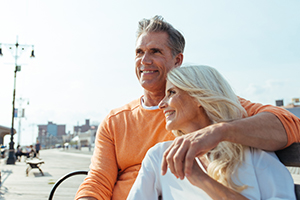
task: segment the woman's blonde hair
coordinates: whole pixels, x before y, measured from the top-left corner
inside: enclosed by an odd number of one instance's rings
[[[212,124],[222,122],[226,122],[242,118],[247,115],[246,111],[240,104],[238,99],[229,84],[217,70],[208,66],[202,66],[195,65],[191,66],[186,66],[175,68],[168,73],[167,80],[180,89],[187,92],[188,94],[196,99],[204,109]],[[224,185],[239,192],[246,188],[248,186],[239,186],[232,181],[232,175],[237,168],[243,161],[243,147],[242,145],[225,141],[220,143],[212,150],[207,153],[207,156],[210,161],[207,172],[210,176]],[[173,130],[173,132],[177,137],[184,134],[178,130]]]

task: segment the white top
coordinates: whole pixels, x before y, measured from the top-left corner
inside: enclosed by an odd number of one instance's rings
[[[154,110],[159,109],[159,108],[158,104],[157,106],[147,106],[145,105],[143,97],[141,99],[141,104],[144,109],[150,110]]]
[[[273,199],[271,200],[286,199],[291,200],[295,199],[294,185],[293,180],[289,172],[283,164],[278,159],[274,152],[266,152],[258,149],[246,147],[245,150],[245,160],[242,165],[238,170],[238,179],[233,177],[233,181],[237,184],[242,185],[248,185],[247,189],[243,190],[241,194],[250,199],[260,200]],[[192,185],[186,178],[183,180],[178,179],[168,170],[165,176],[161,176],[161,164],[164,151],[169,147],[172,142],[173,141],[158,143],[147,152],[136,180],[126,200],[157,200],[160,195],[163,200],[181,200],[186,199],[191,200],[195,199],[200,200],[210,200],[211,198],[201,189]]]

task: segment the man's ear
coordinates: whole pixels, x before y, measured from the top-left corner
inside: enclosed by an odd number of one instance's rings
[[[179,53],[176,57],[175,67],[177,67],[181,66],[181,65],[183,61],[183,54],[181,53]]]

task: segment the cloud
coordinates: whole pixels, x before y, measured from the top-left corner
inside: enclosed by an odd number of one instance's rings
[[[285,105],[291,101],[291,98],[297,97],[297,94],[299,97],[299,89],[294,88],[290,81],[286,79],[278,80],[273,79],[269,79],[261,83],[252,83],[248,84],[248,86],[241,94],[250,100],[254,102],[259,102],[265,104],[270,104],[275,105],[275,101],[279,99],[285,99]]]
[[[263,83],[265,84],[260,84],[250,83],[248,87],[246,88],[245,92],[252,95],[264,95],[264,96],[273,92],[280,90],[286,86],[286,81],[282,80],[268,80]]]

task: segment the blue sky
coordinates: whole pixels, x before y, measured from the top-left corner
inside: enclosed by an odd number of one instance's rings
[[[0,0],[0,43],[8,43],[15,44],[17,35],[20,44],[34,45],[36,59],[29,59],[30,49],[22,54],[18,60],[23,69],[17,75],[16,98],[28,99],[31,104],[22,106],[26,108],[26,119],[22,119],[21,144],[29,144],[33,142],[37,132],[36,124],[45,124],[49,121],[59,124],[67,124],[67,131],[72,131],[73,125],[84,124],[86,119],[90,119],[92,123],[99,123],[109,111],[139,97],[143,92],[135,76],[134,61],[135,35],[138,21],[143,18],[149,18],[157,14],[162,16],[176,28],[182,32],[186,39],[186,46],[184,54],[184,64],[204,64],[217,68],[231,84],[237,95],[255,102],[274,105],[276,99],[284,99],[284,105],[290,103],[292,98],[300,97],[299,77],[300,71],[300,2],[295,0],[284,1],[280,0],[249,1],[243,0],[229,0],[225,1],[217,0],[206,1],[202,0],[172,1],[143,1],[133,0],[129,1],[75,0],[28,0],[10,1]],[[0,58],[0,125],[10,127],[11,123],[13,84],[14,57],[2,46],[4,56]],[[16,119],[15,127],[18,131],[18,123]],[[8,143],[10,139],[6,139],[4,143]]]

